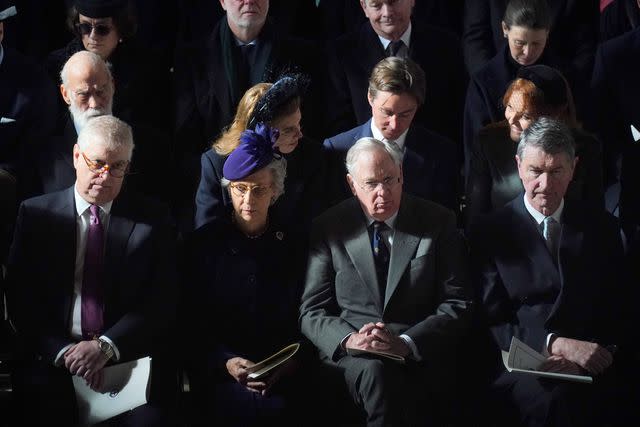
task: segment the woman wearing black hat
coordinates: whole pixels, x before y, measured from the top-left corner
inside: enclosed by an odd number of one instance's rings
[[[300,126],[302,97],[308,82],[304,76],[297,74],[283,76],[274,83],[260,83],[247,90],[239,103],[235,117],[232,123],[214,143],[211,149],[203,154],[201,160],[201,177],[196,196],[195,228],[197,228],[216,218],[221,207],[231,204],[229,194],[221,188],[222,167],[226,159],[238,146],[240,133],[246,129],[251,129],[259,122],[264,122],[278,129],[280,134],[276,144],[280,152],[288,162],[288,169],[284,195],[273,208],[273,215],[304,230],[308,227],[313,216],[318,213],[323,203],[321,199],[321,189],[324,172],[320,145],[304,137]]]
[[[509,85],[503,98],[505,120],[488,125],[480,131],[473,144],[470,173],[468,178],[466,215],[468,223],[481,214],[489,212],[502,206],[517,196],[523,189],[518,173],[515,158],[516,150],[522,131],[526,129],[539,117],[546,116],[560,120],[573,129],[578,161],[573,179],[567,191],[566,198],[584,201],[591,205],[604,206],[601,144],[595,137],[581,130],[577,121],[571,91],[563,76],[555,69],[540,64],[519,69],[515,80]]]
[[[547,0],[510,0],[506,8],[501,26],[504,37],[507,41],[503,50],[499,51],[492,59],[471,76],[465,102],[463,131],[465,154],[465,175],[468,181],[470,154],[471,145],[480,129],[488,124],[500,121],[505,110],[500,101],[508,85],[515,77],[520,67],[538,64],[544,64],[562,71],[569,81],[574,92],[580,95],[585,91],[577,88],[587,88],[588,82],[572,71],[569,62],[554,55],[546,46],[554,41],[548,39],[551,28],[551,17]]]
[[[271,213],[271,206],[283,194],[287,163],[277,149],[278,131],[258,122],[255,131],[247,130],[242,133],[240,145],[227,157],[222,170],[221,186],[232,202],[224,207],[220,216],[197,230],[187,239],[186,268],[187,276],[185,281],[187,299],[184,330],[191,332],[199,348],[187,354],[191,391],[196,403],[194,416],[208,425],[257,425],[268,420],[270,425],[296,425],[301,421],[292,415],[301,402],[291,403],[297,398],[308,399],[293,374],[300,361],[301,351],[265,378],[253,379],[249,377],[253,365],[284,347],[300,340],[297,317],[305,260],[304,237],[292,232],[289,224],[281,224]]]
[[[136,42],[137,21],[133,2],[129,0],[74,0],[73,5],[68,11],[67,26],[74,35],[74,39],[63,48],[51,52],[46,61],[46,68],[55,82],[59,83],[61,69],[70,56],[81,50],[88,50],[97,54],[110,64],[115,83],[113,114],[131,125],[149,125],[169,132],[171,119],[171,109],[166,106],[172,103],[166,98],[171,96],[170,74],[159,58]],[[161,98],[165,102],[156,102]]]

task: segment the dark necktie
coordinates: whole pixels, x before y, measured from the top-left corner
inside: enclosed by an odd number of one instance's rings
[[[376,272],[380,289],[380,294],[383,302],[384,301],[387,281],[390,256],[389,250],[387,246],[387,241],[383,235],[382,232],[388,228],[384,222],[376,221],[373,224],[373,232],[372,245],[374,257]]]
[[[251,86],[251,72],[253,60],[253,53],[255,45],[247,44],[239,46],[240,52],[238,72],[239,83],[241,84],[242,92],[247,88]]]
[[[393,41],[388,44],[387,50],[388,56],[397,56],[401,48],[405,45],[403,41],[401,40],[396,40],[398,41]]]
[[[100,208],[95,205],[90,205],[90,221],[87,233],[87,238],[83,272],[83,278],[81,294],[81,326],[83,339],[90,339],[101,334],[103,327],[103,301],[102,286],[104,235],[103,227],[100,218]]]

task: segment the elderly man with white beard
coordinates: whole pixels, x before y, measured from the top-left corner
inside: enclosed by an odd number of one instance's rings
[[[60,72],[60,94],[70,110],[58,119],[58,129],[55,135],[35,157],[37,163],[28,195],[32,196],[61,190],[70,186],[75,180],[75,172],[71,155],[79,133],[92,118],[112,114],[112,107],[115,94],[115,86],[110,67],[100,56],[89,51],[79,51],[69,58]],[[169,154],[169,140],[154,129],[135,124],[131,124],[136,145],[131,167],[132,175],[127,180],[127,187],[133,187],[140,192],[167,201],[171,194],[170,186],[162,178],[152,177],[151,173],[159,163],[167,168],[172,164]]]

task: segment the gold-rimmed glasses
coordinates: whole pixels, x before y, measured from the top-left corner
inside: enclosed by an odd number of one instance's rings
[[[271,187],[269,186],[264,186],[258,185],[252,186],[240,183],[231,183],[229,185],[234,192],[238,197],[244,197],[248,192],[252,195],[257,198],[261,198],[267,195]]]
[[[128,173],[130,165],[130,160],[124,160],[120,161],[110,164],[100,160],[92,160],[87,157],[83,151],[81,153],[90,171],[94,173],[101,174],[108,171],[111,176],[118,178],[122,178]]]

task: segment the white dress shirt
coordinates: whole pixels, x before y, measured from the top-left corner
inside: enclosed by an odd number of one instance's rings
[[[404,154],[407,134],[409,130],[409,128],[404,132],[395,140],[390,140],[385,138],[382,133],[377,127],[372,118],[371,123],[371,131],[374,138],[380,141],[385,142],[394,142],[400,149]]]

